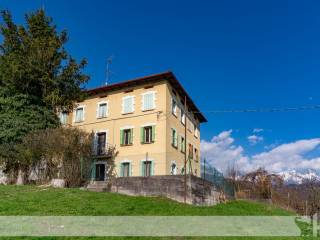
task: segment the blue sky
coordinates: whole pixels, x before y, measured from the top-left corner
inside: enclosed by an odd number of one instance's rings
[[[319,88],[320,64],[320,3],[315,1],[235,1],[177,1],[172,0],[152,1],[142,0],[128,1],[80,1],[72,0],[66,1],[58,0],[52,1],[36,0],[30,1],[0,0],[0,8],[9,9],[17,22],[23,23],[24,14],[43,6],[48,15],[52,16],[59,29],[67,29],[70,39],[67,47],[71,54],[77,58],[87,57],[89,63],[85,70],[91,77],[88,87],[100,86],[105,79],[106,60],[108,56],[114,55],[112,70],[115,74],[111,80],[111,83],[168,70],[172,70],[185,87],[201,110],[234,109],[281,107],[293,107],[320,104]],[[302,112],[205,114],[209,121],[202,126],[202,138],[208,142],[223,131],[233,130],[229,135],[234,141],[233,145],[243,147],[243,154],[251,156],[268,150],[285,143],[293,143],[299,140],[318,138],[320,130],[320,110]],[[256,145],[247,141],[250,134],[258,137]],[[319,151],[313,149],[306,154],[314,157],[319,156]],[[264,131],[252,133],[255,128]]]

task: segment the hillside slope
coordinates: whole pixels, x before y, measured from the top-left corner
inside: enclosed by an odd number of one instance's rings
[[[43,188],[32,186],[0,186],[0,215],[132,215],[170,215],[174,216],[191,215],[199,216],[204,215],[289,215],[290,213],[286,211],[270,205],[243,201],[233,201],[211,207],[199,207],[182,204],[164,198],[146,197],[134,197],[111,193],[98,193],[75,189],[63,189]]]

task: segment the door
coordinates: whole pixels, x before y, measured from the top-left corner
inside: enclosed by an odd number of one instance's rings
[[[105,154],[106,137],[106,133],[105,132],[103,133],[98,133],[98,139],[97,154],[98,155],[100,156]]]
[[[96,164],[96,181],[104,181],[105,179],[105,164]]]

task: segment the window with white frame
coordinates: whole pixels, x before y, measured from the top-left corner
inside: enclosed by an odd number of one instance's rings
[[[130,162],[122,162],[120,166],[120,176],[123,177],[128,177],[131,175],[130,172],[131,165],[130,167]]]
[[[172,128],[171,131],[171,138],[172,136],[171,141],[171,143],[173,147],[177,148],[178,146],[178,137],[176,129]]]
[[[153,175],[153,166],[152,161],[142,161],[142,176],[147,177]]]
[[[80,122],[84,121],[84,107],[79,107],[76,109],[75,118],[75,122],[79,123]]]
[[[199,136],[199,129],[195,124],[194,135],[197,139]]]
[[[171,175],[177,175],[178,167],[177,169],[177,164],[174,162],[171,163],[171,167],[170,171]]]
[[[61,112],[60,115],[60,122],[62,125],[66,125],[68,121],[68,113],[66,112]]]
[[[132,113],[134,112],[134,96],[127,96],[122,98],[122,112],[123,114]]]
[[[177,116],[177,111],[178,105],[177,107],[177,102],[173,97],[172,100],[172,114],[176,116]]]
[[[186,115],[185,116],[185,112],[182,108],[181,110],[181,122],[184,126],[185,125]]]
[[[155,127],[154,125],[152,126],[145,126],[141,127],[141,143],[145,144],[148,143],[153,143],[155,140]]]
[[[132,145],[133,143],[133,129],[131,128],[127,128],[129,129],[121,129],[120,132],[120,144],[121,146],[125,146]]]
[[[191,132],[192,134],[193,129],[194,125],[193,127],[193,123],[190,118],[187,118],[187,127],[190,133]]]
[[[107,102],[102,102],[98,104],[97,118],[103,118],[107,117],[108,107],[108,106]]]
[[[156,105],[155,107],[155,92],[147,92],[142,94],[142,111],[152,110],[155,109]]]

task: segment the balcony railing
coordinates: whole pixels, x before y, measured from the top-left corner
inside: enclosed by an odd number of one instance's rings
[[[97,146],[93,154],[95,158],[96,157],[102,158],[105,157],[111,157],[114,152],[115,147],[114,146],[110,144],[106,144],[105,146]]]

